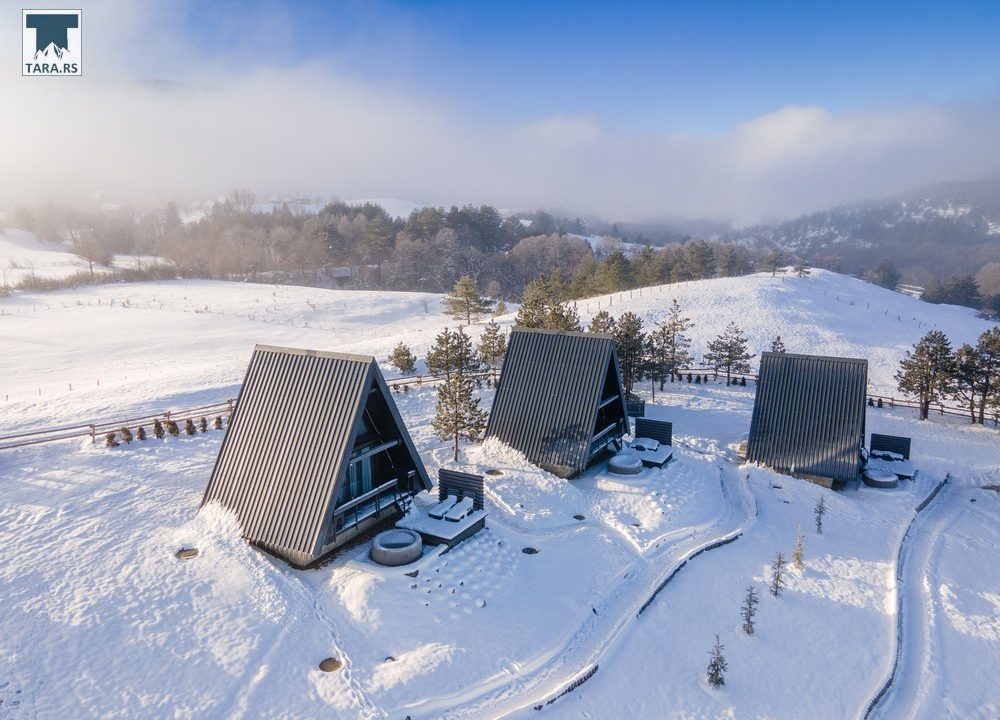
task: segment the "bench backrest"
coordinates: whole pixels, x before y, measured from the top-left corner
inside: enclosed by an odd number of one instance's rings
[[[484,477],[480,475],[465,473],[453,470],[439,469],[438,473],[439,487],[439,500],[444,501],[449,494],[460,499],[469,498],[473,499],[473,510],[484,510]]]
[[[672,445],[672,422],[667,421],[655,420],[641,417],[635,419],[634,430],[634,437],[647,437],[659,441],[661,444]]]
[[[906,459],[910,458],[911,438],[902,436],[895,436],[872,433],[869,451],[885,451],[897,453],[901,455]]]

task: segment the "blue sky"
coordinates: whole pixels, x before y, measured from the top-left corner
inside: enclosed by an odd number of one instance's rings
[[[786,105],[819,105],[834,113],[918,102],[982,101],[1000,95],[1000,2],[908,2],[854,3],[729,2],[725,3],[466,2],[290,2],[188,4],[182,20],[185,32],[201,53],[226,62],[289,66],[316,60],[364,81],[424,94],[430,99],[449,102],[469,114],[506,121],[556,114],[587,115],[620,130],[712,133]]]

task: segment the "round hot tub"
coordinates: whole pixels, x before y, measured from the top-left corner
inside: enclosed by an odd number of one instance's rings
[[[863,479],[866,485],[877,488],[893,488],[897,487],[898,479],[896,474],[885,470],[869,468],[864,471]]]
[[[420,558],[422,554],[422,540],[419,534],[411,530],[398,528],[394,528],[380,533],[373,538],[370,553],[371,559],[378,564],[386,566],[400,566],[408,564]]]
[[[639,474],[643,468],[643,463],[637,456],[625,453],[621,453],[612,457],[608,462],[608,471],[613,474],[622,475],[632,475]]]

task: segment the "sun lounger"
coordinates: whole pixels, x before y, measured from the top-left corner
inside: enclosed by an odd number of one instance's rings
[[[466,497],[455,504],[443,517],[447,520],[456,522],[465,518],[473,509],[474,500],[470,497]]]
[[[428,515],[432,518],[440,520],[444,518],[447,513],[458,503],[458,498],[453,495],[448,495],[445,499],[434,506],[428,511]]]

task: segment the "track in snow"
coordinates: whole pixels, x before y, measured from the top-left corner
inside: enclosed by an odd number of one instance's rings
[[[949,525],[959,508],[950,500],[954,491],[947,485],[947,477],[937,491],[928,498],[913,518],[902,540],[897,562],[897,610],[896,651],[893,667],[887,680],[865,710],[863,718],[912,718],[932,688],[934,665],[932,631],[935,621],[935,609],[929,582],[930,558],[943,530]]]

